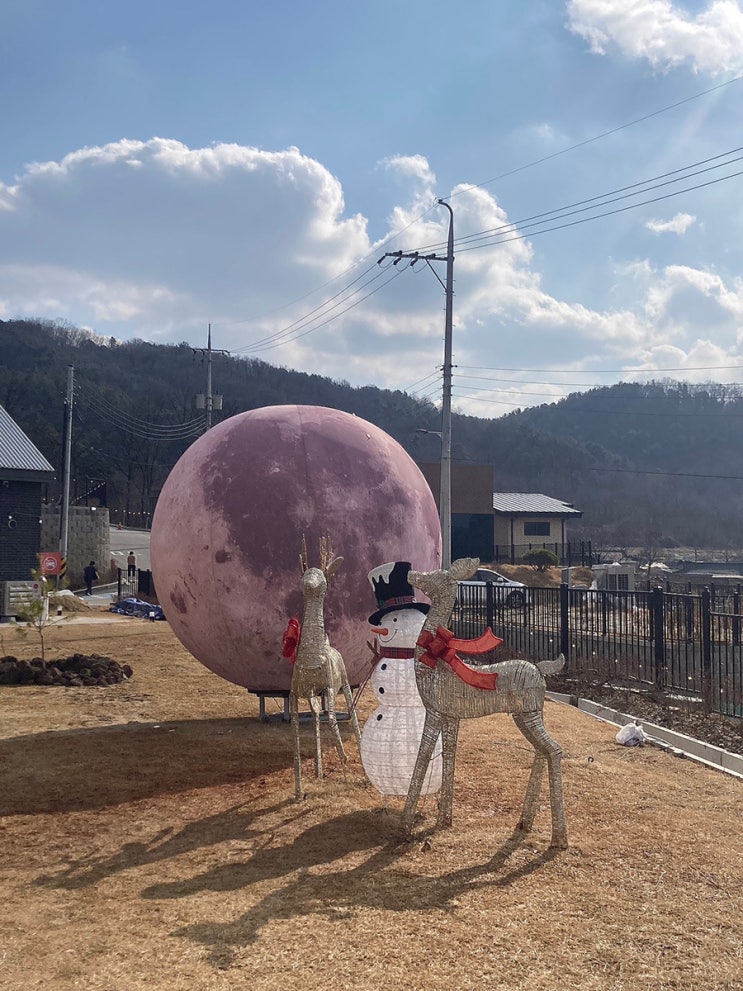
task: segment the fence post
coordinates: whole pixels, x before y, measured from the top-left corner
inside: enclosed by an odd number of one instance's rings
[[[738,585],[733,595],[733,607],[732,630],[732,641],[734,646],[740,643],[741,626],[740,619],[740,585]]]
[[[486,606],[487,626],[492,629],[495,625],[494,620],[494,586],[492,582],[486,582]]]
[[[654,667],[654,682],[657,688],[664,689],[666,680],[665,647],[665,640],[664,591],[662,587],[654,587],[649,594],[651,605]]]
[[[119,567],[117,570],[117,600],[121,600],[123,598],[122,591],[122,569]]]
[[[711,693],[711,680],[712,660],[711,653],[712,633],[711,629],[712,611],[712,594],[710,588],[704,587],[702,591],[702,615],[701,619],[702,627],[702,693],[705,705],[709,710],[712,704]]]
[[[569,669],[571,659],[570,652],[569,604],[569,587],[567,583],[563,582],[560,586],[560,650],[566,660],[566,665]]]

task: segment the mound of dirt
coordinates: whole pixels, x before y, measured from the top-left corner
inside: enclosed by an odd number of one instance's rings
[[[75,654],[68,657],[47,662],[38,657],[30,660],[20,659],[10,655],[0,658],[0,685],[31,685],[73,687],[102,687],[120,683],[132,676],[134,670],[127,664],[121,665],[111,658],[95,654]]]
[[[59,607],[65,612],[72,613],[89,612],[93,610],[93,607],[83,599],[69,592],[61,592],[50,595],[49,602],[50,610],[53,614]]]

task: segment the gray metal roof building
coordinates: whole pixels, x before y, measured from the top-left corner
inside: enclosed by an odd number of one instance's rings
[[[0,477],[6,480],[40,480],[51,479],[54,474],[54,468],[2,406],[0,406]]]
[[[527,515],[542,514],[558,515],[565,517],[582,517],[582,512],[576,509],[570,504],[542,494],[533,493],[495,492],[493,496],[493,509],[496,514],[503,514],[511,516],[523,514]]]

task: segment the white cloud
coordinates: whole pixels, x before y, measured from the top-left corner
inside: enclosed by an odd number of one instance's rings
[[[666,70],[682,64],[689,64],[694,71],[715,74],[738,69],[743,65],[743,11],[736,0],[713,0],[697,16],[690,16],[682,7],[667,0],[634,0],[630,3],[613,0],[568,0],[567,9],[570,29],[585,38],[595,53],[604,54],[614,47],[628,58],[646,60],[655,68]]]
[[[435,371],[442,361],[445,264],[439,261],[414,267],[375,264],[381,254],[398,247],[406,251],[424,247],[443,258],[450,214],[435,202],[435,174],[423,156],[396,156],[382,164],[396,179],[398,196],[386,223],[393,240],[371,243],[363,215],[346,216],[342,183],[321,164],[293,148],[275,152],[235,145],[191,149],[177,141],[156,138],[80,149],[60,161],[31,164],[12,187],[0,187],[7,209],[0,209],[0,315],[64,319],[107,336],[203,344],[207,323],[211,323],[216,347],[359,384],[406,388]],[[676,348],[682,366],[711,342],[735,364],[743,326],[743,284],[727,284],[716,272],[687,266],[665,267],[640,259],[616,268],[615,304],[602,310],[545,291],[530,241],[518,237],[485,250],[466,250],[473,242],[460,242],[455,252],[454,361],[459,366],[532,367],[554,369],[641,367],[669,359],[665,349]],[[457,239],[510,226],[505,208],[485,188],[460,186],[451,191]],[[504,408],[459,398],[459,407],[484,416],[501,414]],[[511,403],[541,402],[513,396],[522,387],[503,385]],[[546,396],[558,396],[564,376],[557,375]]]
[[[664,233],[671,233],[682,235],[696,222],[696,217],[690,214],[684,213],[678,213],[672,218],[666,221],[656,220],[650,220],[645,223],[645,227],[652,232],[657,234]]]

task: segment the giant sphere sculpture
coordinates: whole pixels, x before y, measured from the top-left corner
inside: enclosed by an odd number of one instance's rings
[[[409,560],[418,571],[441,567],[441,533],[436,505],[426,479],[404,449],[381,429],[354,415],[319,406],[276,406],[252,410],[233,417],[212,428],[184,453],[164,484],[152,521],[151,560],[157,594],[171,627],[185,647],[208,668],[228,680],[256,692],[289,691],[292,665],[282,657],[282,636],[291,617],[301,615],[299,552],[305,534],[310,565],[319,565],[319,538],[329,535],[334,553],[345,559],[325,598],[325,624],[331,643],[342,652],[352,685],[362,682],[370,668],[368,616],[374,606],[366,574],[374,567],[389,560]]]

